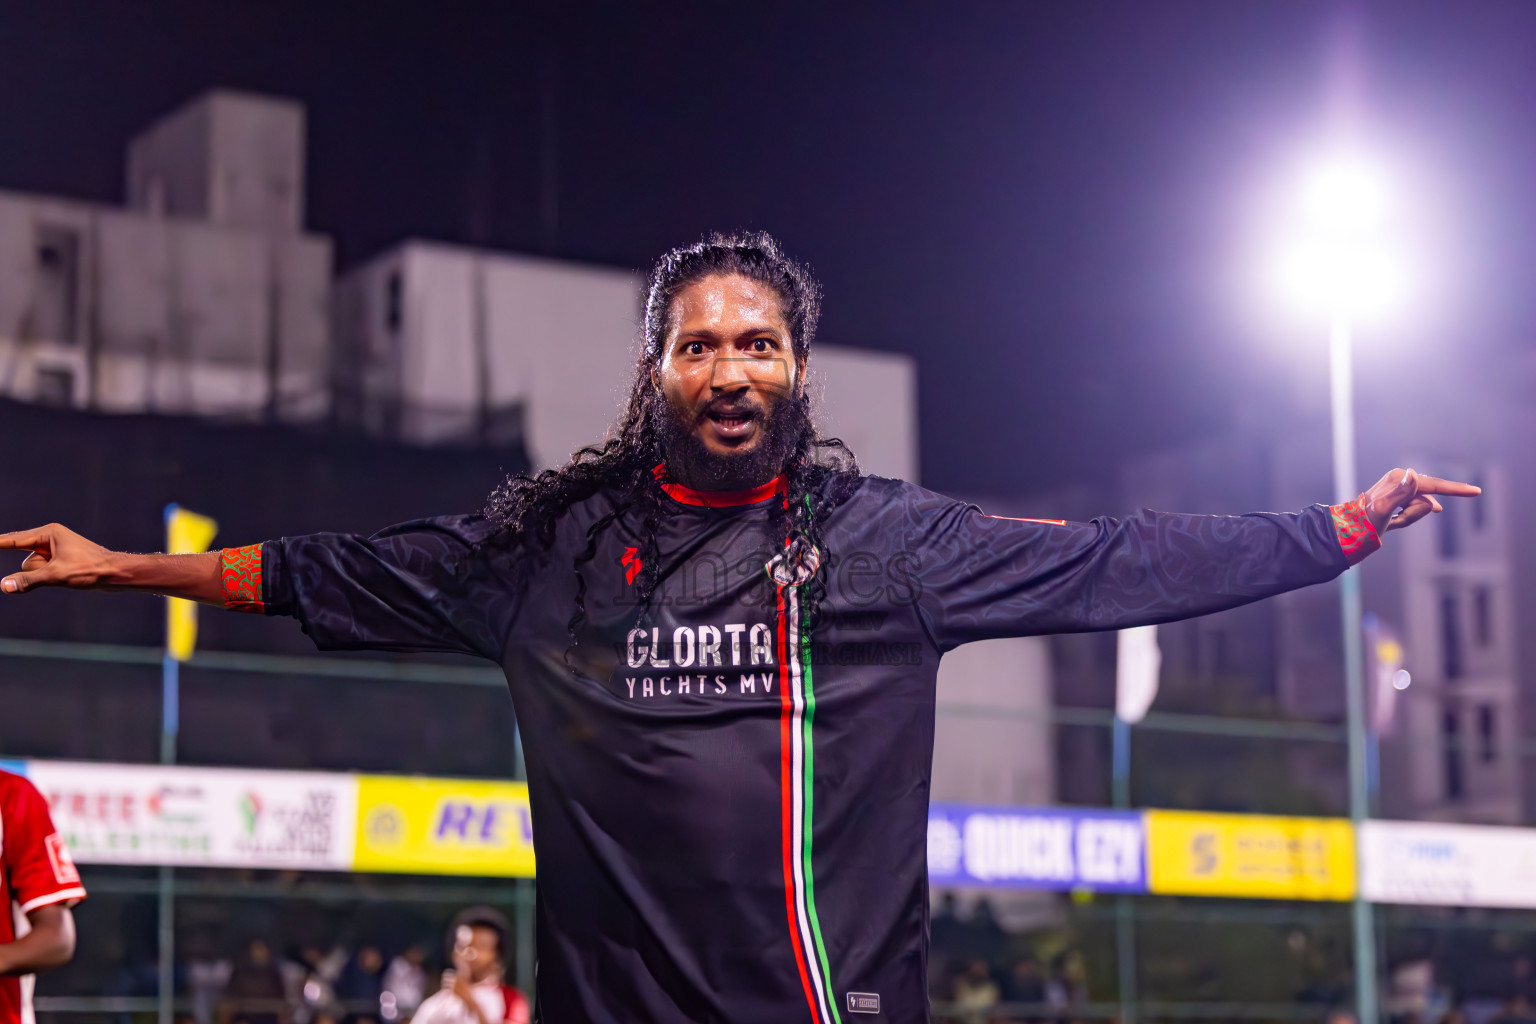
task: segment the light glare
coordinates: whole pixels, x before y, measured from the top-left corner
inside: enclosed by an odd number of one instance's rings
[[[1400,691],[1405,690],[1411,685],[1411,676],[1407,669],[1400,669],[1393,675],[1392,684],[1395,689]]]
[[[1336,154],[1305,173],[1289,217],[1290,239],[1280,248],[1273,269],[1273,282],[1280,297],[1289,305],[1330,316],[1376,316],[1402,304],[1410,274],[1403,256],[1405,248],[1389,229],[1394,198],[1390,184],[1374,165],[1353,154]]]
[[[1355,158],[1336,158],[1314,169],[1307,191],[1307,210],[1320,229],[1327,232],[1347,232],[1365,229],[1380,223],[1387,209],[1387,189],[1385,181],[1371,166]]]

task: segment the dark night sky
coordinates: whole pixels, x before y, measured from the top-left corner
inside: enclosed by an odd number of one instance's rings
[[[1315,134],[1325,106],[1329,42],[1347,22],[1359,44],[1361,99],[1378,133],[1418,159],[1444,208],[1436,237],[1438,304],[1395,337],[1445,339],[1492,359],[1536,337],[1536,304],[1519,287],[1536,260],[1536,3],[1335,4],[1296,2],[1027,3],[840,6],[828,13],[784,4],[528,8],[510,3],[4,3],[0,3],[0,187],[118,201],[124,142],[139,127],[203,89],[220,85],[297,97],[309,108],[309,225],[335,237],[343,266],[407,236],[469,241],[635,267],[709,228],[767,227],[816,268],[827,286],[823,339],[910,352],[921,359],[924,483],[970,494],[1033,491],[1230,424],[1234,408],[1264,402],[1270,366],[1253,339],[1265,333],[1237,296],[1250,208],[1275,166]],[[559,224],[552,242],[539,229],[541,113],[549,96],[558,129]]]

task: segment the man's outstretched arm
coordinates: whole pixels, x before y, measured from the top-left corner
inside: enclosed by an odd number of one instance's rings
[[[30,552],[18,571],[0,579],[0,594],[19,594],[41,587],[60,587],[73,589],[137,591],[183,598],[218,605],[226,603],[221,573],[221,554],[217,551],[190,555],[134,554],[111,551],[57,523],[38,528],[0,535],[0,550],[21,550]]]
[[[0,549],[30,551],[20,570],[0,580],[0,594],[18,594],[44,587],[96,590],[129,590],[180,597],[241,611],[294,617],[321,649],[462,652],[497,659],[504,647],[517,607],[517,592],[506,572],[511,560],[476,550],[495,529],[480,516],[450,516],[399,524],[369,537],[330,533],[304,535],[197,555],[136,555],[110,551],[57,524],[0,536]]]
[[[925,564],[921,599],[932,634],[942,648],[991,637],[1114,629],[1205,615],[1330,579],[1379,548],[1381,534],[1406,526],[1441,508],[1438,496],[1476,496],[1479,487],[1394,469],[1354,501],[1334,507],[1318,505],[1297,514],[1258,513],[1240,516],[1183,515],[1145,510],[1124,520],[1098,519],[1089,524],[987,517],[974,507],[954,502],[912,517],[924,525],[919,544]]]

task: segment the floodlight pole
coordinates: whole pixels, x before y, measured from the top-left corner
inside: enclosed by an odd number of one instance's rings
[[[175,948],[175,909],[174,868],[162,864],[159,869],[157,910],[158,914],[157,937],[158,959],[157,1011],[156,1024],[173,1024],[174,1018]],[[179,664],[168,646],[162,660],[162,709],[161,764],[175,764],[179,722]]]
[[[1117,946],[1117,965],[1120,996],[1120,1024],[1136,1024],[1137,1014],[1135,926],[1133,896],[1123,893],[1117,897],[1116,914]],[[1130,723],[1125,720],[1117,709],[1113,722],[1112,745],[1112,803],[1116,809],[1128,809],[1130,805]]]
[[[1356,892],[1352,906],[1354,945],[1356,1009],[1360,1024],[1378,1024],[1379,1018],[1373,905],[1359,893],[1361,826],[1369,814],[1368,744],[1364,684],[1362,632],[1363,605],[1359,574],[1351,567],[1340,578],[1340,590],[1347,711],[1350,814],[1356,838]],[[1351,328],[1348,317],[1336,312],[1330,332],[1330,379],[1335,503],[1352,502],[1358,495],[1354,429]]]

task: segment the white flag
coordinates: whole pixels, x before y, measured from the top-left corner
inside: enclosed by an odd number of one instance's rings
[[[1157,641],[1156,624],[1119,630],[1118,637],[1116,691],[1116,713],[1119,718],[1133,724],[1141,720],[1155,699],[1158,690],[1161,662],[1161,652]]]
[[[1372,684],[1368,686],[1370,729],[1379,736],[1395,735],[1396,730],[1398,693],[1408,687],[1412,677],[1404,667],[1405,650],[1395,630],[1369,611],[1363,618],[1363,626],[1367,671]]]

